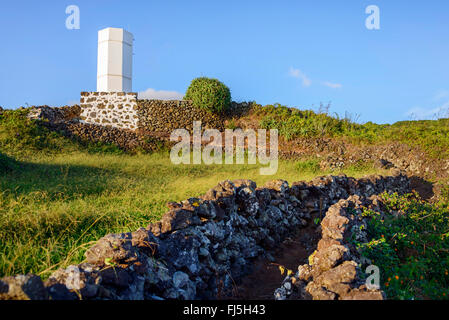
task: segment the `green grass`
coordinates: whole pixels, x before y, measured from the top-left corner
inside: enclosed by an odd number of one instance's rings
[[[383,194],[387,208],[382,216],[370,210],[365,210],[364,215],[370,217],[368,231],[372,239],[368,244],[358,244],[364,256],[371,259],[372,263],[380,268],[381,274],[381,288],[386,292],[388,299],[449,299],[449,202],[445,199],[438,205],[431,205],[422,201],[414,194],[403,196]]]
[[[309,160],[300,161],[296,163],[295,168],[300,172],[304,172],[317,173],[320,171],[320,167],[319,160],[317,159],[307,159]]]
[[[91,153],[103,153],[124,154],[117,146],[111,144],[76,141],[65,137],[59,132],[52,131],[40,124],[43,122],[36,120],[31,120],[26,117],[29,111],[28,109],[18,110],[8,110],[0,114],[0,151],[16,157],[25,158],[32,156],[38,153],[54,154],[74,152],[81,150]]]
[[[449,159],[449,119],[418,121],[404,121],[395,123],[391,125],[387,124],[380,125],[370,122],[363,124],[356,123],[357,116],[346,114],[344,118],[340,118],[337,114],[331,116],[328,112],[329,107],[320,107],[320,111],[301,110],[276,104],[262,107],[258,105],[255,109],[255,113],[260,119],[260,128],[271,129],[278,129],[281,136],[288,140],[300,137],[310,138],[315,137],[329,137],[345,139],[353,143],[361,143],[370,144],[374,143],[385,144],[392,142],[401,142],[414,147],[418,147],[427,153],[430,157],[438,159]]]
[[[81,262],[86,248],[105,234],[132,231],[158,220],[167,209],[166,202],[179,201],[202,194],[222,180],[247,178],[256,181],[259,186],[272,179],[284,179],[291,182],[311,179],[319,175],[344,173],[356,177],[375,173],[388,174],[365,162],[348,167],[341,171],[321,172],[317,158],[304,159],[300,161],[280,160],[278,172],[272,176],[260,176],[259,171],[260,165],[172,165],[166,151],[152,154],[126,154],[115,146],[104,144],[88,144],[68,139],[41,126],[40,122],[26,119],[27,110],[4,112],[0,117],[0,276],[31,272],[46,277],[57,268]],[[435,206],[411,199],[389,198],[389,212],[400,210],[408,213],[399,219],[388,218],[383,220],[373,215],[370,231],[374,241],[364,251],[381,268],[384,279],[383,288],[391,298],[442,298],[447,292],[448,247],[447,243],[449,188],[443,190],[442,205]],[[328,116],[327,112],[317,113],[290,109],[280,106],[270,106],[256,111],[261,117],[263,126],[267,128],[279,128],[283,136],[290,139],[298,136],[311,137],[321,136],[340,137],[362,142],[378,143],[396,140],[419,146],[435,157],[448,158],[448,120],[397,123],[393,125],[357,124],[348,116],[343,119]]]
[[[1,153],[0,154],[0,174],[5,174],[13,170],[17,167],[17,165],[16,161],[12,158],[8,156]]]
[[[165,205],[169,201],[179,201],[202,194],[222,180],[248,178],[254,180],[260,185],[270,180],[282,178],[290,182],[313,179],[319,173],[325,174],[330,172],[317,172],[315,167],[299,162],[280,161],[277,175],[269,176],[260,176],[259,171],[260,165],[175,165],[171,164],[168,154],[137,155],[93,154],[86,152],[73,152],[68,154],[50,155],[37,154],[33,159],[26,162],[19,162],[18,168],[2,176],[0,182],[0,276],[32,272],[46,276],[56,267],[81,261],[87,244],[108,233],[130,231],[147,226],[150,222],[158,220],[167,209]],[[377,172],[373,168],[361,171],[357,168],[347,168],[344,172],[355,177]]]

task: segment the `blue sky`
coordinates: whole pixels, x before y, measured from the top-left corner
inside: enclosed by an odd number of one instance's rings
[[[254,100],[262,104],[279,103],[300,108],[318,108],[319,104],[331,102],[331,111],[344,116],[345,111],[358,116],[361,122],[391,123],[412,118],[431,118],[449,108],[449,0],[411,1],[352,0],[282,1],[133,1],[103,0],[5,1],[0,4],[0,35],[2,42],[0,53],[0,105],[7,108],[29,105],[64,105],[79,101],[80,91],[96,91],[96,69],[97,31],[106,27],[122,27],[134,34],[133,91],[146,92],[155,97],[179,96],[186,90],[191,80],[199,75],[218,78],[230,87],[233,99],[237,101]],[[80,8],[80,30],[67,30],[65,24],[67,6],[73,4]],[[377,5],[380,10],[380,30],[368,30],[365,26],[367,5]]]

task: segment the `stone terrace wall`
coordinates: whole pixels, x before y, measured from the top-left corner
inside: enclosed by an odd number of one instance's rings
[[[179,100],[170,100],[166,101],[162,100],[138,100],[138,116],[139,120],[138,125],[140,129],[149,131],[169,134],[176,129],[184,128],[191,132],[193,128],[193,121],[202,121],[202,128],[214,128],[221,131],[224,130],[224,120],[223,116],[211,113],[193,106],[191,101]]]
[[[71,122],[75,122],[79,120],[81,109],[79,105],[75,105],[71,106],[56,107],[44,106],[33,106],[29,108],[28,118],[38,120],[43,120],[49,123],[54,124],[64,123]]]
[[[365,199],[385,191],[404,193],[410,191],[410,183],[407,177],[399,173],[392,177],[373,176],[357,180],[343,176],[319,177],[310,182],[296,182],[290,186],[283,180],[271,181],[261,188],[249,180],[223,181],[200,198],[191,198],[179,203],[168,203],[170,209],[159,221],[134,232],[108,235],[102,238],[86,252],[86,262],[56,271],[43,283],[38,275],[12,276],[0,279],[0,299],[196,299],[213,299],[230,290],[233,284],[251,272],[251,267],[255,258],[266,255],[275,248],[288,236],[310,223],[312,213],[327,209],[342,199],[346,199],[352,195]],[[337,213],[329,212],[324,220],[337,224],[332,227],[352,231],[346,227],[348,220],[342,217],[334,219],[326,217]],[[363,288],[349,286],[349,295],[354,290],[367,291]],[[340,243],[343,248],[337,246],[336,250],[350,251]],[[340,239],[336,233],[334,239]]]
[[[138,119],[137,112],[137,93],[111,92],[82,92],[80,100],[81,111],[80,122],[85,123],[107,126],[111,126],[116,128],[136,130],[137,128]]]
[[[82,92],[80,101],[81,109],[81,114],[80,118],[82,123],[94,124],[104,126],[110,126],[122,129],[138,130],[145,132],[157,133],[168,135],[175,129],[185,128],[192,133],[193,121],[202,121],[202,129],[213,128],[224,131],[224,121],[230,115],[220,115],[208,112],[202,109],[194,107],[191,101],[179,100],[143,100],[137,99],[137,93],[132,93],[114,92],[110,93],[104,92]],[[229,112],[233,114],[238,114],[246,111],[250,108],[250,103],[239,103],[233,102]]]

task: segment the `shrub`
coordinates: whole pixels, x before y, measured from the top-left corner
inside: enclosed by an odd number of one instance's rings
[[[367,208],[361,214],[369,218],[368,231],[371,241],[361,244],[354,240],[362,255],[371,260],[372,264],[377,265],[381,271],[381,288],[386,292],[388,299],[449,299],[449,253],[449,210],[441,206],[427,203],[414,194],[402,196],[384,193],[382,196],[386,207],[382,215]]]
[[[194,106],[200,108],[204,109],[210,112],[218,113],[222,113],[229,109],[231,105],[231,96],[229,88],[217,79],[213,79],[204,77],[193,79],[188,89],[184,98],[186,100],[191,100]]]

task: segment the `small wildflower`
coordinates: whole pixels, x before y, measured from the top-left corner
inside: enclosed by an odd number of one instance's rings
[[[385,286],[388,287],[389,285],[388,281],[387,283],[386,281]]]
[[[282,266],[280,266],[278,267],[281,273],[281,275],[283,275],[285,271],[285,268]]]
[[[399,280],[399,276],[397,274],[395,277],[396,280]]]

